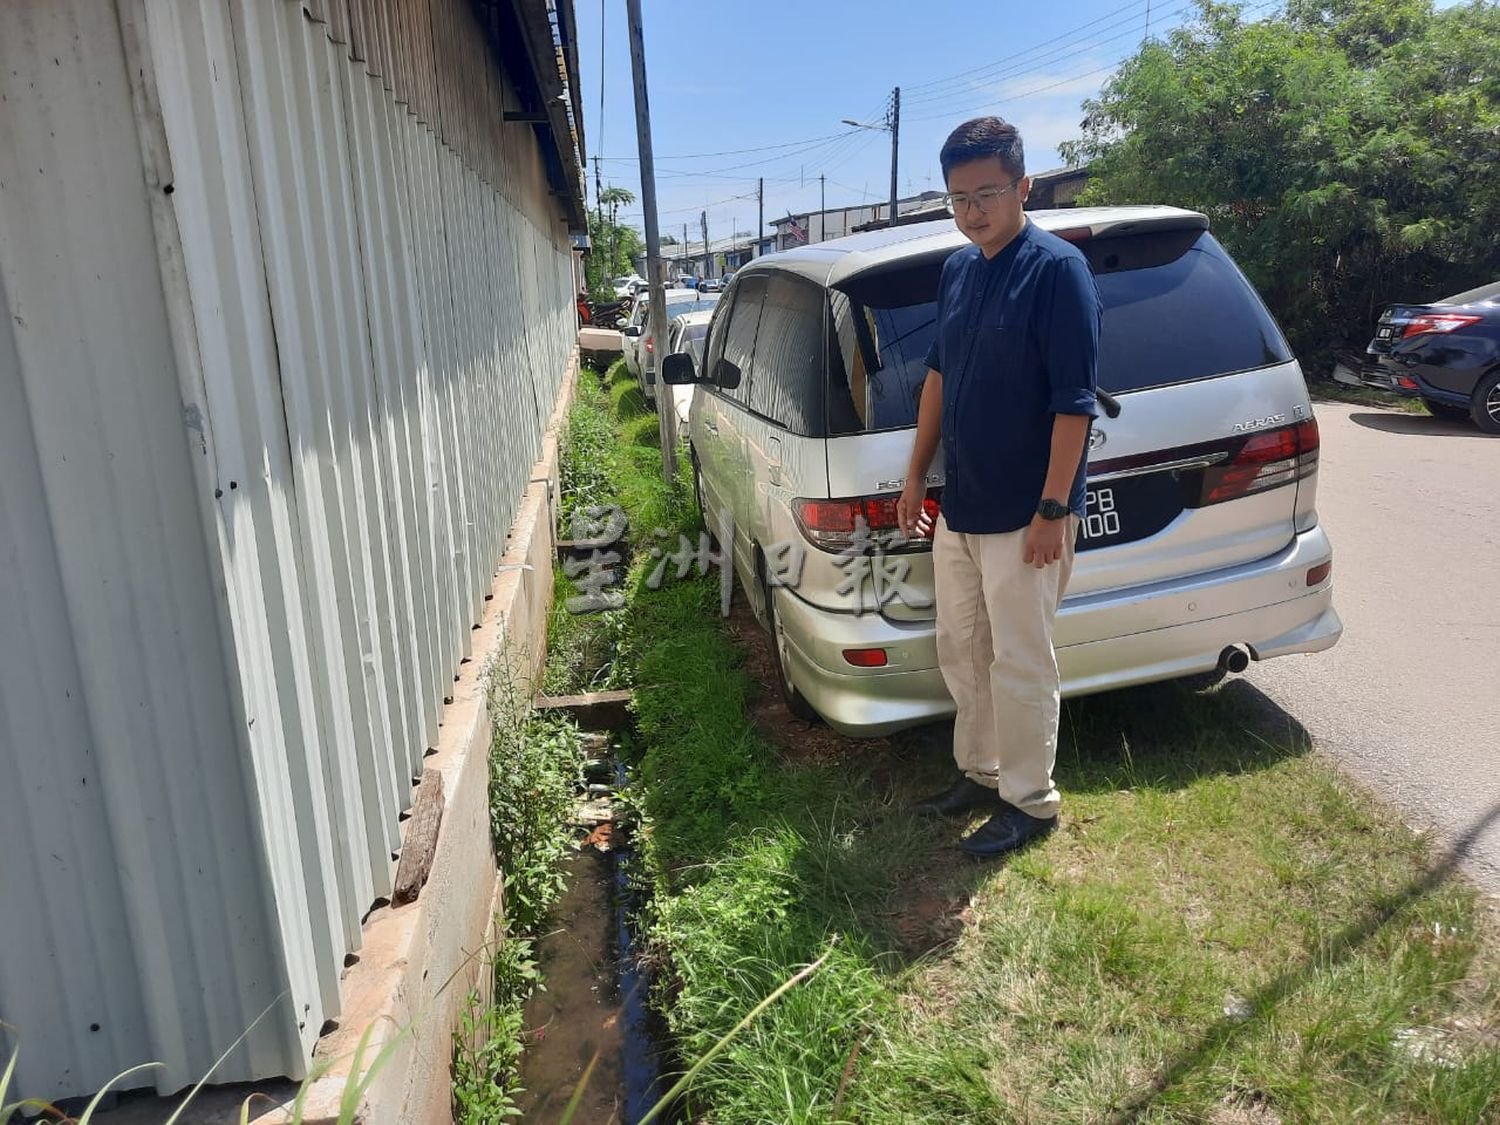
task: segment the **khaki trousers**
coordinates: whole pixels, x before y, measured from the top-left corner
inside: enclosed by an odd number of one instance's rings
[[[1042,569],[1024,563],[1024,529],[1004,534],[964,534],[950,531],[939,516],[933,550],[935,575],[937,652],[942,676],[957,705],[953,753],[959,770],[976,782],[997,789],[1002,798],[1035,818],[1056,816],[1060,799],[1053,782],[1060,705],[1059,676],[1053,644],[1054,620],[1072,572],[1077,519],[1069,516],[1063,558]]]

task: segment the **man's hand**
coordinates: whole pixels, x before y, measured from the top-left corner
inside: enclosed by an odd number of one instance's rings
[[[1073,526],[1071,518],[1048,520],[1037,514],[1033,518],[1024,536],[1024,560],[1027,565],[1044,568],[1062,558],[1066,536]]]
[[[903,537],[908,540],[925,537],[930,527],[924,512],[923,505],[927,491],[924,483],[918,479],[908,480],[897,502],[896,513],[899,528]]]

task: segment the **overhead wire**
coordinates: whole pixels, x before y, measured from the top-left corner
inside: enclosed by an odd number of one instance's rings
[[[1150,0],[1133,0],[1125,5],[1009,56],[962,71],[922,83],[903,85],[903,97],[923,101],[934,87],[959,86],[994,69],[1011,65],[1041,49],[1065,39],[1071,39],[1079,33],[1122,14],[1142,7]]]
[[[939,112],[916,115],[908,119],[914,123],[948,118],[962,113],[1035,96],[1081,80],[1114,70],[1131,56],[1127,54],[1094,68],[1067,76],[1051,82],[1002,97],[992,94],[977,101],[971,98],[963,105],[955,104],[946,106]],[[1249,5],[1242,10],[1244,14],[1256,13],[1275,6],[1280,0],[1262,0],[1261,3]],[[1158,18],[1166,21],[1196,8],[1195,4],[1188,2]],[[1123,35],[1119,35],[1095,45],[1100,46],[1134,34],[1133,30]]]
[[[924,98],[912,98],[914,104],[931,104],[964,97],[985,86],[1031,74],[1045,72],[1064,60],[1093,51],[1125,39],[1135,39],[1141,35],[1140,26],[1133,15],[1126,21],[1113,23],[1100,28],[1089,38],[1063,44],[1033,58],[1020,60],[1011,66],[998,68],[987,74],[983,80],[973,80],[966,86],[932,92]],[[1186,4],[1158,19],[1169,19],[1195,6]]]

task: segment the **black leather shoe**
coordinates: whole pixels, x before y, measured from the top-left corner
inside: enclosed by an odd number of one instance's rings
[[[1046,836],[1056,828],[1058,817],[1042,818],[1033,817],[1013,807],[1007,807],[994,815],[983,825],[960,842],[965,853],[977,858],[992,858],[1010,853]]]
[[[931,795],[915,803],[913,810],[916,814],[925,816],[954,815],[980,808],[1011,808],[999,796],[996,790],[977,783],[965,775],[961,775],[953,785],[940,793]]]

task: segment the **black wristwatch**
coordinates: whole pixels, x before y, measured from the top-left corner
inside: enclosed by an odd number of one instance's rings
[[[1050,498],[1045,498],[1040,501],[1037,511],[1045,520],[1057,520],[1067,517],[1071,510],[1068,506]]]

